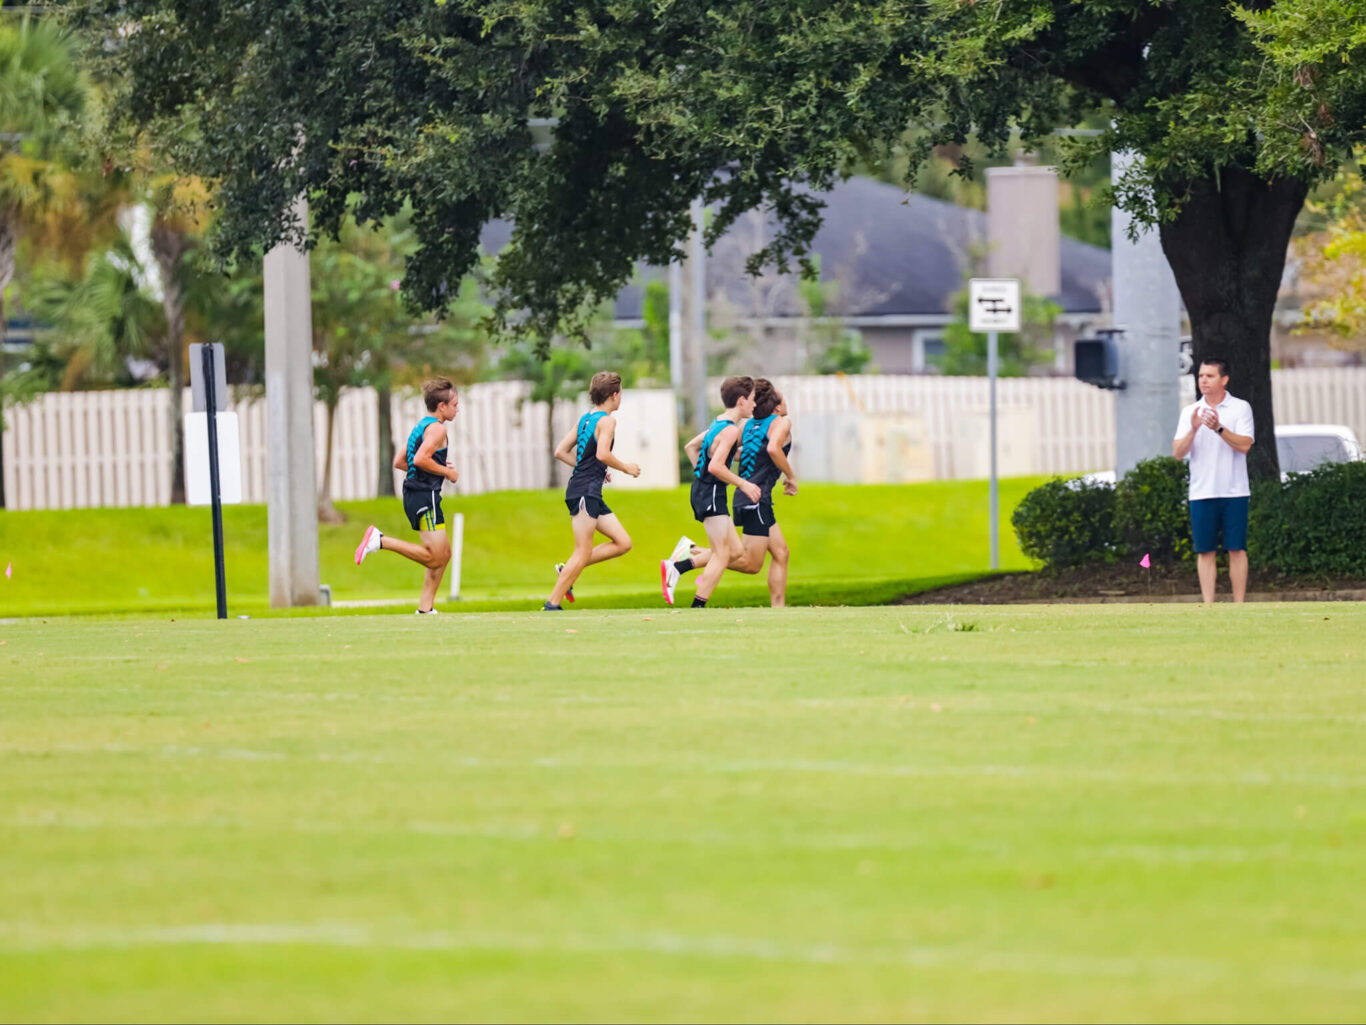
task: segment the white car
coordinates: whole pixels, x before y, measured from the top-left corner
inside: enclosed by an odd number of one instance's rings
[[[1304,424],[1300,425],[1278,425],[1275,432],[1278,456],[1283,482],[1292,473],[1303,473],[1323,464],[1363,460],[1363,449],[1352,428],[1342,425]],[[1086,483],[1114,485],[1117,481],[1115,471],[1100,471],[1077,479]]]

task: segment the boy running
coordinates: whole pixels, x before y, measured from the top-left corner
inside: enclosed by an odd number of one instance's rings
[[[425,567],[426,571],[417,614],[433,614],[436,593],[451,555],[450,541],[444,527],[444,517],[441,506],[441,488],[446,481],[453,483],[459,479],[458,471],[447,466],[447,423],[456,417],[459,403],[454,384],[449,379],[439,378],[425,382],[422,389],[425,405],[429,414],[421,419],[410,433],[405,450],[394,459],[393,468],[406,471],[402,494],[404,509],[414,530],[419,531],[420,545],[383,535],[374,525],[370,525],[355,553],[355,561],[358,566],[367,555],[382,549],[393,551]]]
[[[785,400],[769,380],[761,378],[755,381],[753,418],[744,422],[741,430],[739,450],[739,473],[742,478],[758,486],[762,492],[759,500],[750,500],[737,493],[734,500],[734,522],[737,529],[743,529],[743,554],[737,558],[733,554],[725,568],[748,574],[760,573],[767,553],[773,556],[768,575],[771,607],[784,607],[789,556],[789,550],[773,513],[772,491],[781,473],[785,476],[784,494],[797,495],[796,477],[787,456],[791,449],[790,426]],[[674,564],[680,575],[693,568],[701,569],[710,563],[713,553],[707,549],[697,549]]]
[[[739,477],[730,469],[740,437],[740,422],[751,416],[754,406],[754,380],[748,377],[731,377],[722,382],[720,391],[725,410],[705,431],[689,441],[684,448],[694,466],[691,500],[695,519],[703,525],[711,550],[725,556],[707,563],[698,581],[692,608],[705,607],[728,563],[743,563],[744,548],[732,522],[727,504],[726,487],[733,484],[750,501],[758,501],[762,493],[757,486]],[[681,538],[670,557],[661,561],[662,589],[667,602],[672,605],[677,584],[684,566],[693,568],[692,560],[685,558],[693,545],[686,536]]]
[[[620,374],[603,370],[593,376],[589,391],[593,409],[581,417],[575,429],[566,434],[554,451],[555,458],[574,468],[566,489],[565,501],[572,518],[574,551],[566,563],[560,565],[556,584],[542,611],[561,611],[564,599],[585,567],[626,554],[632,547],[631,539],[617,517],[602,500],[602,489],[610,467],[637,478],[642,470],[636,463],[624,463],[612,453],[616,421],[612,415],[620,406],[622,398]],[[602,533],[609,540],[594,547],[594,533]]]

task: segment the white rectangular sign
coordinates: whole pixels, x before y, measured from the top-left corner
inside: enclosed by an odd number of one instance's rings
[[[186,499],[188,505],[211,505],[209,454],[207,427],[207,414],[203,412],[189,412],[184,417],[184,450]],[[225,504],[240,504],[242,500],[242,479],[238,421],[236,412],[218,412],[216,416],[221,501]]]
[[[969,329],[975,333],[1018,333],[1021,329],[1021,288],[1019,279],[1007,278],[975,278],[970,280],[969,295]]]

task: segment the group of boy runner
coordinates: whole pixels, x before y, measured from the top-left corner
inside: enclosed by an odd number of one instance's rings
[[[699,571],[692,607],[705,607],[726,570],[757,575],[769,559],[767,582],[772,607],[785,606],[789,550],[774,513],[772,492],[782,476],[784,495],[797,495],[797,478],[790,462],[791,426],[784,397],[767,378],[731,377],[721,383],[722,414],[684,446],[694,471],[690,496],[694,519],[701,524],[707,543],[701,546],[683,534],[669,556],[660,562],[661,590],[666,603],[673,606],[677,585],[686,573]],[[567,561],[554,565],[557,579],[542,611],[562,611],[564,601],[574,601],[573,586],[586,567],[624,555],[633,548],[629,533],[603,500],[602,491],[612,469],[638,478],[641,468],[614,455],[615,413],[623,401],[620,375],[604,370],[593,377],[588,391],[592,407],[556,446],[554,457],[573,468],[564,494],[575,546]],[[443,377],[423,384],[423,399],[429,413],[411,430],[405,450],[394,459],[394,468],[405,472],[402,503],[420,544],[395,539],[369,525],[355,553],[356,564],[378,550],[391,550],[425,567],[425,576],[417,613],[435,614],[435,596],[451,554],[441,506],[441,484],[458,480],[458,471],[447,465],[446,424],[457,415],[459,402],[454,384]],[[733,513],[728,491],[734,488]],[[598,533],[607,540],[595,544]]]

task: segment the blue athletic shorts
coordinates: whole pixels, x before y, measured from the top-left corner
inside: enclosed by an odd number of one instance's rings
[[[1189,503],[1193,545],[1197,553],[1215,552],[1220,546],[1226,551],[1245,551],[1247,547],[1249,497],[1193,500]],[[1219,544],[1221,532],[1223,544]]]

